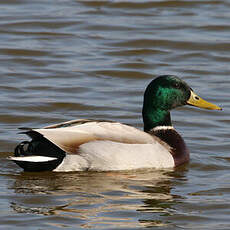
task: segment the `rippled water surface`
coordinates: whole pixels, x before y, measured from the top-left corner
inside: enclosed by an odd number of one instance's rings
[[[94,0],[75,1],[71,0],[54,1],[2,0],[0,4],[0,120],[1,124],[0,137],[1,162],[0,167],[0,229],[103,229],[142,229],[146,228],[167,229],[230,229],[230,161],[229,120],[230,108],[229,86],[230,60],[230,2],[226,0],[215,1],[211,0],[196,1],[178,0],[129,0]],[[187,107],[179,108],[172,112],[173,124],[184,138],[191,152],[191,160],[189,164],[170,171],[139,171],[108,173],[24,173],[13,163],[5,159],[12,154],[15,145],[26,137],[17,134],[17,127],[39,127],[77,118],[113,119],[142,129],[141,114],[143,91],[152,78],[161,74],[174,74],[182,78],[202,97],[223,107],[223,111],[210,111]]]

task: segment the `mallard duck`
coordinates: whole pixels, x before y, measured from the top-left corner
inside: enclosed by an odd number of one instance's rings
[[[48,170],[61,171],[87,171],[85,170],[95,171],[132,170],[150,168],[160,169],[176,167],[189,161],[189,151],[183,139],[180,135],[174,128],[171,123],[170,110],[183,105],[190,105],[206,109],[215,110],[221,110],[221,108],[204,100],[200,97],[182,80],[175,76],[168,75],[158,77],[150,82],[145,91],[142,113],[144,125],[144,132],[138,129],[115,121],[84,119],[78,120],[74,120],[38,129],[23,128],[23,133],[29,136],[33,140],[21,142],[15,149],[14,156],[9,158],[15,162],[26,171],[44,171]]]

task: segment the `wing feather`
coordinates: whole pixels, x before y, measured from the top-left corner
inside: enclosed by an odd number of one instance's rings
[[[131,126],[123,124],[116,122],[107,121],[89,120],[74,120],[72,121],[66,122],[52,126],[48,126],[44,128],[40,129],[33,129],[33,131],[39,133],[63,150],[68,153],[74,154],[78,153],[78,147],[83,144],[93,141],[106,141],[104,140],[123,143],[134,144],[150,144],[162,142],[158,138]]]

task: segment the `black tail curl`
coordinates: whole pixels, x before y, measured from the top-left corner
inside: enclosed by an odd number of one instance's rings
[[[22,159],[18,160],[14,160],[16,164],[17,164],[25,170],[23,171],[51,171],[55,169],[63,160],[66,155],[66,153],[61,149],[57,146],[41,135],[35,137],[38,137],[36,138],[35,138],[30,141],[24,141],[17,145],[14,151],[14,156],[17,157],[38,156],[52,157],[55,160],[52,160],[41,162],[26,161]]]
[[[31,147],[31,142],[27,141],[24,141],[22,142],[16,146],[15,150],[14,151],[14,155],[15,157],[28,156],[32,155],[33,151]]]

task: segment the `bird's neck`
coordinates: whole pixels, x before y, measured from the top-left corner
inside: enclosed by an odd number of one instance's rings
[[[170,148],[170,152],[173,157],[175,163],[175,167],[176,166],[180,165],[189,161],[189,151],[183,139],[180,135],[180,134],[176,132],[176,130],[172,127],[168,126],[158,126],[150,131],[149,133],[154,136],[158,137],[161,141],[165,142]]]
[[[152,108],[149,108],[143,107],[142,114],[143,115],[144,129],[145,132],[148,132],[154,128],[158,127],[159,126],[172,126],[170,112],[165,110],[156,109]]]

